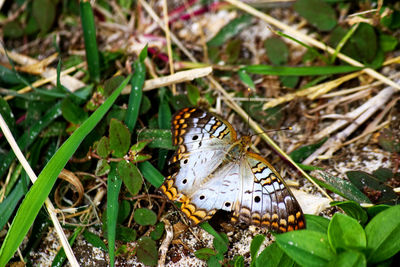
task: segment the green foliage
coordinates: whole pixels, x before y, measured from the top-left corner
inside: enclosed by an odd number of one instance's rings
[[[312,25],[318,29],[322,31],[328,31],[332,29],[337,23],[335,10],[328,4],[326,2],[318,0],[297,0],[294,6],[295,11],[299,13],[303,17]]]
[[[382,263],[388,261],[400,251],[399,234],[400,236],[400,205],[396,205],[380,212],[369,221],[364,228],[358,221],[351,217],[340,213],[336,213],[331,220],[316,216],[306,215],[307,229],[280,234],[275,234],[276,242],[266,248],[255,258],[261,238],[256,235],[250,247],[255,249],[251,251],[252,259],[252,265],[259,266],[293,266],[293,261],[300,266],[363,266]]]
[[[205,223],[201,223],[201,227],[214,237],[213,242],[213,248],[205,248],[198,250],[195,254],[195,256],[206,261],[209,266],[221,266],[224,259],[224,255],[228,250],[229,239],[225,233],[217,233],[206,221]]]
[[[301,162],[304,160],[320,147],[324,144],[327,139],[328,138],[323,138],[322,140],[314,144],[303,146],[297,149],[290,153],[290,157],[296,162]]]
[[[155,241],[150,238],[151,237],[143,237],[138,240],[136,249],[136,253],[139,261],[146,265],[153,266],[157,265],[158,257],[158,253]]]
[[[365,172],[359,171],[350,171],[346,173],[348,178],[358,189],[363,191],[365,195],[369,198],[372,203],[379,204],[394,204],[398,202],[399,197],[393,190],[393,188],[386,184],[391,178],[399,180],[399,177],[394,175],[391,170],[382,168],[375,171],[371,174]]]
[[[140,209],[136,209],[134,215],[134,220],[140,225],[153,225],[155,224],[157,219],[157,215],[151,210],[144,208],[138,208]]]

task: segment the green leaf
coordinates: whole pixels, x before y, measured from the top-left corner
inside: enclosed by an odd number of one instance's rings
[[[397,134],[393,131],[390,130],[386,128],[384,128],[380,133],[378,138],[378,142],[381,147],[385,150],[392,153],[396,153],[400,152],[400,142],[398,134]]]
[[[359,223],[364,224],[367,222],[368,218],[367,212],[356,202],[354,201],[335,201],[330,203],[331,206],[338,206],[344,210],[346,214],[357,220]]]
[[[109,164],[108,165],[108,161],[104,159],[100,159],[97,163],[95,171],[95,175],[98,176],[102,176],[106,175],[110,172],[110,168],[111,168]]]
[[[87,230],[85,230],[82,235],[86,240],[88,242],[94,246],[95,247],[101,248],[102,250],[107,251],[107,247],[103,240],[97,235]]]
[[[383,204],[379,205],[376,205],[368,208],[367,211],[369,217],[372,218],[374,217],[381,212],[387,209],[388,208],[392,207],[391,206]]]
[[[187,83],[186,85],[186,89],[188,97],[189,100],[192,105],[197,105],[197,103],[200,97],[200,93],[199,88],[190,83]]]
[[[365,172],[361,171],[350,171],[345,174],[351,182],[358,188],[367,194],[370,200],[374,203],[384,204],[385,203],[389,204],[393,204],[397,202],[399,197],[395,193],[392,188],[384,184],[384,183],[380,178]]]
[[[12,69],[6,68],[5,66],[1,65],[0,66],[0,74],[1,72],[0,78],[0,82],[5,83],[11,85],[16,85],[21,83],[21,81],[19,77],[18,76],[17,72]],[[2,100],[6,102],[8,102],[4,100],[4,99]],[[4,27],[3,30],[4,32]]]
[[[147,145],[152,141],[148,140],[142,140],[131,146],[130,150],[133,152],[138,153],[142,151],[145,147]]]
[[[139,169],[141,172],[144,178],[155,187],[158,188],[162,185],[164,181],[164,177],[152,164],[147,161],[146,161],[138,164]]]
[[[367,262],[364,254],[358,251],[351,250],[347,250],[339,254],[337,254],[333,260],[329,262],[329,267],[334,267],[338,266],[343,267],[363,267],[367,266]]]
[[[141,237],[137,243],[136,254],[139,261],[146,265],[152,266],[156,266],[158,259],[158,253],[155,241],[153,240],[149,237]]]
[[[252,261],[255,260],[257,254],[259,250],[265,239],[265,236],[260,234],[261,235],[256,235],[253,239],[250,245],[250,252]]]
[[[245,70],[242,69],[238,71],[239,79],[243,82],[245,86],[249,87],[249,88],[254,90],[255,89],[255,85],[253,81],[250,76]]]
[[[128,190],[132,195],[133,196],[137,195],[141,188],[142,188],[143,178],[140,172],[137,167],[133,164],[124,160],[123,160],[119,162],[117,166],[117,170],[125,185]]]
[[[170,130],[158,129],[146,129],[144,130],[138,131],[138,139],[139,141],[144,140],[151,140],[151,141],[148,146],[150,148],[162,148],[171,150],[175,150],[176,149],[172,144],[172,134]]]
[[[226,44],[226,48],[224,52],[223,59],[227,64],[237,64],[237,62],[239,58],[240,52],[241,50],[242,40],[238,39],[231,39],[233,40],[228,40]]]
[[[48,32],[52,26],[54,22],[56,13],[56,9],[55,2],[51,0],[35,0],[33,1],[32,10],[32,14],[41,30],[42,35],[43,34]]]
[[[159,240],[162,236],[164,232],[165,224],[164,222],[158,222],[156,225],[154,230],[150,233],[150,237],[154,240]]]
[[[294,265],[294,263],[293,259],[289,258],[284,252],[277,244],[278,243],[273,243],[264,249],[257,258],[255,262],[255,266],[258,267],[277,267],[275,266],[284,267],[290,267]]]
[[[0,266],[5,265],[14,254],[18,247],[21,243],[32,224],[38,212],[52,189],[55,182],[59,174],[69,160],[75,152],[77,148],[83,140],[92,130],[105,115],[117,98],[130,79],[130,75],[120,86],[84,123],[67,139],[50,160],[39,175],[37,180],[30,189],[18,210],[0,250]]]
[[[363,62],[367,63],[371,63],[374,59],[377,53],[378,47],[378,42],[374,27],[367,23],[360,23],[357,29],[354,34],[348,41],[353,44],[357,52],[359,58],[361,58]]]
[[[118,75],[108,79],[104,82],[104,86],[103,90],[100,86],[98,89],[100,92],[105,91],[101,94],[104,94],[104,96],[109,96],[121,83],[124,79],[124,77],[120,75]]]
[[[328,31],[334,28],[337,24],[335,10],[331,6],[325,2],[320,0],[299,0],[295,2],[293,7],[295,11],[299,13],[303,17],[311,24],[317,28],[322,31]]]
[[[319,216],[307,214],[305,214],[305,215],[307,230],[309,230],[326,234],[328,229],[328,227],[330,220],[326,218]]]
[[[339,252],[343,250],[348,250],[353,249],[361,251],[366,247],[366,238],[364,230],[360,224],[354,219],[350,217],[340,213],[335,213],[329,225],[328,230],[328,237],[332,248],[335,252]]]
[[[224,237],[214,230],[211,225],[207,222],[204,222],[200,224],[200,227],[203,228],[203,229],[214,237],[214,241],[216,239],[218,239],[218,245],[220,245],[224,246],[223,244],[227,245],[229,240],[226,239],[224,235]],[[214,244],[215,246],[215,243]]]
[[[202,260],[208,260],[212,255],[216,255],[216,253],[213,249],[209,248],[203,248],[195,251],[195,253],[194,253],[196,257]]]
[[[243,16],[237,18],[227,23],[212,39],[207,42],[207,46],[212,47],[216,47],[224,45],[229,39],[235,36],[246,27],[251,24],[251,16],[247,15],[243,15]]]
[[[244,267],[244,257],[241,255],[235,255],[237,256],[235,260],[234,258],[234,267]]]
[[[394,30],[400,28],[400,11],[396,10],[390,10],[388,13],[390,14],[385,16],[381,19],[381,23],[385,26],[392,30]],[[388,8],[387,6],[386,8]]]
[[[283,86],[289,88],[295,88],[298,83],[299,79],[299,77],[297,76],[279,76],[279,80],[281,81],[282,85]]]
[[[142,50],[140,54],[138,59],[133,64],[134,73],[133,77],[131,81],[131,94],[130,92],[128,107],[125,120],[125,123],[130,131],[132,132],[136,124],[137,119],[139,114],[142,101],[143,91],[143,86],[146,75],[146,69],[144,61],[147,56],[147,44]]]
[[[122,180],[118,176],[116,169],[116,163],[111,161],[111,169],[107,181],[107,230],[108,248],[110,260],[110,266],[114,266],[115,252],[116,227],[116,225],[118,218],[118,212],[119,208],[118,197],[120,191]]]
[[[99,141],[97,144],[96,151],[98,155],[102,158],[107,158],[111,151],[110,145],[109,138],[103,136]]]
[[[342,196],[347,199],[355,201],[359,203],[371,203],[367,196],[364,195],[361,191],[357,189],[357,187],[350,182],[344,179],[330,175],[329,173],[323,171],[319,171],[318,174],[320,174],[320,178],[319,182],[321,182],[324,187]]]
[[[279,37],[272,37],[270,38],[269,38],[264,41],[264,45],[269,61],[273,64],[279,66],[279,65],[283,65],[287,63],[289,58],[289,51],[288,47],[284,41]]]
[[[137,234],[136,230],[133,229],[128,227],[125,227],[118,225],[116,231],[116,239],[120,241],[127,242],[132,242],[136,240]]]
[[[225,254],[228,250],[229,239],[225,233],[221,233],[219,234],[220,238],[214,238],[213,243],[214,247],[217,252],[217,256],[220,256],[221,259],[223,259],[223,254]]]
[[[151,155],[145,154],[135,154],[137,155],[133,155],[135,156],[131,158],[132,163],[136,164],[137,163],[146,161],[150,159],[151,159]]]
[[[220,262],[221,262],[221,261],[218,256],[219,255],[212,255],[214,256],[210,256],[210,257],[207,261],[207,266],[210,267],[220,267],[222,266]]]
[[[261,65],[250,65],[243,68],[242,69],[249,73],[267,75],[290,76],[299,76],[322,75],[328,75],[345,73],[357,71],[361,70],[363,68],[344,65],[342,66],[321,66],[299,67],[287,67],[283,66]]]
[[[299,148],[290,153],[290,157],[296,162],[301,162],[304,160],[314,152],[320,147],[323,145],[328,138],[323,138],[322,140],[317,143],[304,146],[303,146]]]
[[[383,52],[389,52],[394,50],[398,44],[398,42],[397,38],[391,35],[389,35],[381,33],[379,36],[379,45]]]
[[[14,20],[7,23],[3,26],[3,34],[4,38],[8,38],[15,39],[23,37],[24,31],[20,24],[15,20]],[[5,68],[4,66],[3,68]]]
[[[136,209],[133,217],[136,223],[137,223],[144,226],[147,225],[153,225],[155,224],[157,220],[157,216],[152,210],[145,208],[138,208],[140,209]]]
[[[280,248],[297,263],[304,266],[326,266],[328,262],[334,258],[334,254],[330,247],[327,235],[322,233],[308,230],[301,230],[297,231],[294,231],[282,234],[276,235],[276,241]]]
[[[109,133],[110,146],[112,150],[112,154],[116,157],[120,157],[121,158],[126,155],[129,149],[130,145],[130,138],[131,136],[129,131],[127,127],[121,122],[115,119],[111,119]]]
[[[376,215],[366,226],[365,231],[367,239],[368,261],[370,263],[377,263],[385,260],[391,257],[400,251],[400,205],[396,205],[385,210]]]
[[[69,122],[73,123],[74,124],[81,124],[88,118],[88,114],[80,107],[73,102],[70,98],[66,98],[62,101],[61,108],[63,117]]]

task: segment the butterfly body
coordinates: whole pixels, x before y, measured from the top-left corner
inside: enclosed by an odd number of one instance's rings
[[[232,222],[238,221],[267,227],[277,232],[283,232],[305,228],[303,214],[299,205],[276,171],[266,160],[256,153],[249,152],[250,142],[250,136],[237,137],[237,133],[229,123],[218,116],[198,108],[186,108],[179,111],[173,116],[172,123],[173,144],[179,147],[169,162],[170,174],[160,189],[170,200],[182,202],[181,210],[196,224],[210,218],[220,209],[233,213]]]

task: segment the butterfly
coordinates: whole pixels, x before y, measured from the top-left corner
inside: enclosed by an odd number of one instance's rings
[[[177,150],[169,161],[169,174],[160,189],[172,201],[182,202],[181,210],[195,225],[211,218],[217,210],[224,210],[232,213],[231,221],[264,226],[275,232],[285,232],[305,228],[304,216],[300,206],[276,170],[261,155],[248,151],[251,141],[250,136],[245,135],[239,138],[235,130],[231,124],[217,115],[198,108],[183,108],[173,116],[171,126],[173,145],[177,146]]]

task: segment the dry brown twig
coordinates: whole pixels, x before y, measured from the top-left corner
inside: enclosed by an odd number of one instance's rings
[[[336,151],[342,146],[342,142],[349,136],[363,123],[374,114],[377,110],[386,105],[386,104],[391,98],[395,91],[394,87],[387,87],[379,92],[378,94],[369,100],[361,106],[354,110],[345,114],[346,119],[339,120],[335,122],[328,127],[325,128],[314,136],[314,140],[319,140],[326,136],[327,136],[344,126],[350,124],[349,126],[342,131],[331,137],[318,149],[306,159],[301,163],[306,164],[310,164],[318,157],[323,153],[325,153],[323,158],[328,158]]]
[[[28,57],[28,56],[13,52],[10,51],[5,51],[3,47],[0,47],[0,54],[6,55],[6,52],[7,52],[8,57],[17,63],[24,66],[30,65],[34,65],[39,63],[39,61],[35,59]],[[79,80],[73,77],[68,75],[63,75],[60,79],[61,84],[72,91],[74,91],[84,86],[85,86],[85,84]],[[54,85],[58,84],[57,83],[57,70],[53,68],[49,67],[47,67],[40,74],[42,77],[50,79],[50,82]]]
[[[173,228],[170,222],[165,218],[161,218],[161,221],[164,222],[165,226],[166,235],[159,248],[159,254],[160,254],[157,266],[165,266],[165,261],[169,246],[171,243],[173,239]]]

